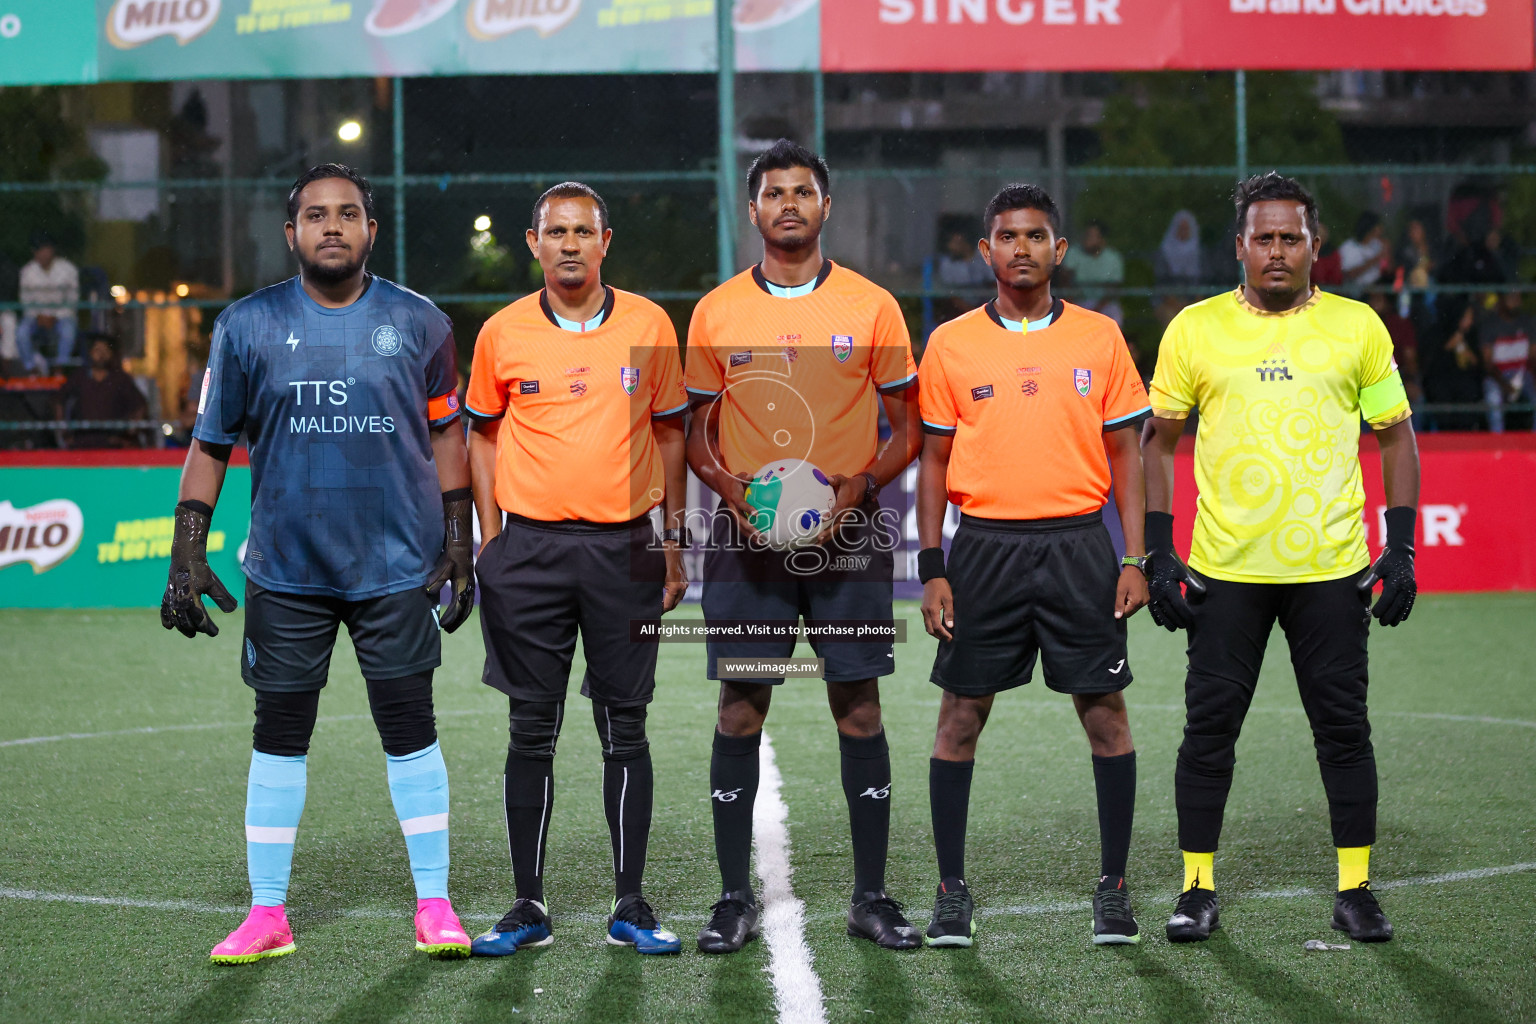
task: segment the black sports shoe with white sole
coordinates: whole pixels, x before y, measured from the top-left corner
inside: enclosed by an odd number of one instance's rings
[[[973,919],[975,904],[963,879],[947,877],[939,884],[932,918],[925,935],[926,945],[933,947],[968,947],[972,946],[975,929]]]
[[[1093,941],[1095,945],[1136,944],[1140,941],[1139,927],[1132,914],[1129,891],[1123,876],[1103,876],[1093,898]]]

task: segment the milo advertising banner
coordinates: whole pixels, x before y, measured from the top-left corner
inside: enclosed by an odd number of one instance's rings
[[[99,78],[141,80],[249,77],[316,77],[601,72],[712,71],[716,66],[715,0],[97,0]],[[739,31],[738,60],[745,70],[798,70],[816,67],[820,50],[818,0],[738,0],[735,15]]]
[[[156,607],[166,584],[173,528],[172,512],[180,476],[179,465],[158,466],[0,466],[0,607]],[[209,564],[238,598],[244,590],[239,560],[249,528],[250,468],[231,465],[212,524],[208,544]]]

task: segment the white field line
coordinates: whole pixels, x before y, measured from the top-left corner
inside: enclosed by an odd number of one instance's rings
[[[71,733],[0,740],[0,748],[74,740],[84,740],[127,736],[222,729],[251,728],[252,720],[234,722],[149,726],[126,729],[84,733]],[[320,716],[316,723],[359,721],[371,721],[371,716],[363,714]],[[453,717],[477,714],[482,712],[467,710],[435,711],[436,717]]]
[[[223,906],[188,900],[161,900],[102,896],[28,889],[0,887],[0,898],[39,902],[58,902],[79,905],[238,916],[247,912],[247,906]],[[1378,891],[1454,883],[1536,871],[1536,861],[1458,871],[1383,882],[1374,886]],[[1091,900],[977,908],[977,917],[1032,916],[1080,913],[1091,910]],[[1328,895],[1325,890],[1305,887],[1238,893],[1234,896],[1243,899],[1284,899]],[[411,916],[412,909],[365,908],[340,909],[338,915],[349,918],[405,920]],[[606,915],[584,913],[562,914],[556,912],[556,921],[586,924],[606,923]],[[464,918],[495,920],[499,914],[493,910],[465,913]],[[842,920],[843,912],[813,915],[816,920]],[[678,915],[668,919],[705,922],[704,915]],[[773,934],[768,935],[771,964],[776,962],[773,957]],[[811,973],[811,981],[819,994],[819,984]],[[809,954],[806,950],[805,963],[809,971]],[[820,1011],[819,995],[813,1009]],[[765,914],[765,931],[769,926],[769,917]],[[296,907],[297,914],[303,915],[303,907]],[[807,1019],[826,1020],[824,1015]]]
[[[1372,883],[1373,890],[1382,891],[1400,888],[1445,884],[1536,871],[1536,862],[1523,862],[1504,866],[1474,869]],[[1083,912],[1092,910],[1091,899],[1076,902],[977,908],[976,916],[1020,916]],[[1332,894],[1332,890],[1304,887],[1250,892],[1237,891],[1232,895],[1238,899],[1284,899]]]
[[[793,891],[787,827],[787,807],[782,796],[782,778],[778,769],[770,736],[764,732],[760,749],[760,782],[754,809],[753,830],[762,909],[763,937],[769,951],[769,970],[773,986],[778,1021],[794,1024],[825,1024],[826,1018],[819,979],[813,968],[811,952],[805,940],[805,907]]]

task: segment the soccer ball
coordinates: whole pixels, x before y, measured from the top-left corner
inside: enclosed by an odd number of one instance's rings
[[[786,550],[808,544],[828,519],[835,502],[835,492],[825,474],[811,463],[797,459],[786,459],[768,464],[757,470],[745,492],[745,500],[753,510],[748,522],[765,537],[770,548]]]

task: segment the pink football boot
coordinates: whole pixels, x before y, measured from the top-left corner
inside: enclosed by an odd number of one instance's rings
[[[250,963],[264,958],[282,956],[293,952],[297,948],[283,906],[270,907],[257,905],[252,907],[246,920],[211,951],[210,957],[213,963],[228,964]]]
[[[450,959],[465,958],[470,955],[471,940],[462,927],[448,899],[443,897],[417,900],[418,908],[415,916],[416,936],[416,948],[434,959]]]

